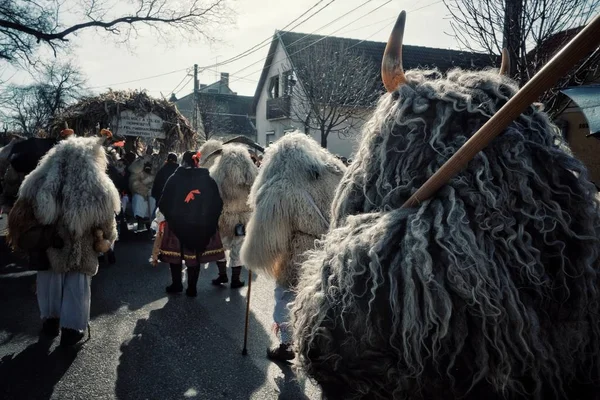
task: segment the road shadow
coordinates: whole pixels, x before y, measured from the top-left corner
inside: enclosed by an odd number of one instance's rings
[[[50,399],[54,391],[55,386],[68,370],[77,356],[77,348],[67,348],[57,347],[51,352],[53,341],[40,337],[39,341],[32,344],[19,353],[6,355],[0,361],[0,398],[6,400],[19,399]]]
[[[248,399],[259,389],[264,390],[269,374],[270,363],[266,358],[266,349],[272,344],[272,338],[251,310],[249,317],[248,355],[242,356],[247,287],[234,291],[226,285],[214,288],[209,281],[217,275],[216,265],[207,265],[202,268],[198,286],[198,297],[192,300],[183,295],[169,297],[163,308],[151,311],[147,319],[138,320],[132,339],[122,344],[117,374],[116,395],[118,399]],[[284,378],[275,381],[269,388],[277,387],[272,396],[264,397],[291,400],[308,399],[290,367],[282,366]],[[243,270],[244,281],[248,279],[247,271]],[[253,273],[253,283],[258,278]]]
[[[205,307],[197,301],[181,296],[170,297],[163,308],[151,311],[148,318],[137,322],[133,338],[122,345],[119,365],[117,371],[116,396],[120,399],[156,399],[161,398],[178,399],[182,398],[213,399],[223,398],[232,399],[248,399],[250,393],[262,386],[266,378],[266,372],[256,367],[251,358],[242,356],[238,332],[230,332],[215,323],[214,318],[227,318],[227,316]],[[252,316],[251,326],[254,332],[253,337],[261,337],[263,341],[268,339],[266,333]],[[245,303],[234,299],[240,296],[233,291],[231,303],[241,305]],[[243,320],[239,325],[243,336]]]

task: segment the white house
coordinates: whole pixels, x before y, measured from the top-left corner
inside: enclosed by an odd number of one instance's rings
[[[328,43],[328,49],[349,48],[371,61],[375,70],[379,71],[386,43],[334,37],[328,37],[283,31],[276,31],[271,44],[255,94],[253,106],[256,118],[257,142],[265,147],[290,131],[296,130],[305,131],[304,124],[292,111],[301,108],[299,102],[303,96],[291,95],[292,91],[303,90],[302,76],[296,72],[304,57],[310,57],[308,49],[318,43]],[[439,69],[445,71],[455,67],[477,69],[493,66],[492,62],[499,62],[498,58],[494,56],[450,50],[403,45],[403,63],[406,68],[426,67]],[[346,157],[351,157],[359,138],[362,122],[369,118],[371,108],[356,109],[358,120],[344,135],[332,132],[327,139],[327,147],[332,153]],[[310,129],[308,133],[317,141],[321,141],[319,130]],[[373,89],[374,93],[379,92],[383,93],[383,85],[377,82],[378,87]]]

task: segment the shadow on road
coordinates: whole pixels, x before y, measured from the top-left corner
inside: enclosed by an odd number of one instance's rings
[[[230,316],[206,308],[198,301],[182,296],[170,297],[164,308],[152,311],[147,319],[138,321],[132,339],[122,345],[120,361],[117,372],[116,394],[119,399],[155,398],[248,399],[250,394],[264,383],[267,373],[257,368],[250,357],[241,356],[241,342],[237,337],[243,337],[243,319],[239,325],[241,332],[228,332],[210,320],[217,318],[230,318]],[[254,333],[253,337],[260,336],[262,342],[268,340],[266,333],[252,317],[251,324]],[[245,303],[236,290],[231,292],[231,304],[240,307]]]
[[[65,349],[57,346],[51,353],[50,349],[53,342],[41,337],[38,342],[30,345],[24,350],[17,354],[11,354],[4,357],[0,360],[0,398],[5,400],[20,399],[38,399],[43,400],[51,398],[55,386],[67,371],[77,356],[77,350],[72,348]]]

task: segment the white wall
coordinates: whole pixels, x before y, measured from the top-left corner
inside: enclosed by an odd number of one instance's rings
[[[290,69],[291,65],[280,42],[276,48],[274,57],[266,80],[261,90],[257,104],[256,115],[257,140],[259,144],[266,146],[266,133],[270,131],[275,131],[274,137],[277,139],[283,136],[285,129],[289,129],[292,124],[291,119],[272,120],[270,121],[266,119],[268,92],[269,84],[271,77],[276,76]]]
[[[267,133],[274,132],[274,135],[268,135],[278,140],[284,135],[286,131],[297,129],[303,132],[304,128],[303,124],[298,121],[290,119],[267,120],[266,116],[269,82],[271,77],[279,75],[291,68],[291,64],[287,58],[287,54],[280,42],[276,48],[272,64],[269,71],[268,76],[261,90],[257,104],[256,115],[257,140],[260,145],[267,146],[268,144],[266,137]],[[353,153],[356,149],[360,140],[360,124],[352,130],[349,136],[341,136],[334,132],[330,133],[328,140],[328,150],[334,154],[346,157],[352,157]],[[311,129],[310,135],[319,143],[321,142],[320,136],[320,132]],[[297,82],[299,83],[294,87],[294,91],[301,90],[301,82]],[[300,109],[297,104],[292,104],[292,110],[296,109]],[[298,97],[292,95],[292,102],[298,101]],[[282,87],[279,92],[282,93]]]

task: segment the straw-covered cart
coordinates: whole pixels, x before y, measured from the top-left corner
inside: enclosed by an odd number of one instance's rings
[[[59,137],[61,131],[65,126],[65,122],[80,136],[96,135],[102,127],[110,129],[116,137],[124,138],[127,150],[139,151],[148,146],[159,149],[159,154],[166,156],[169,151],[182,152],[186,150],[196,148],[198,144],[198,135],[192,128],[188,120],[179,112],[174,104],[164,99],[153,98],[143,91],[110,91],[96,96],[86,97],[69,107],[52,121],[49,134],[52,137]]]

